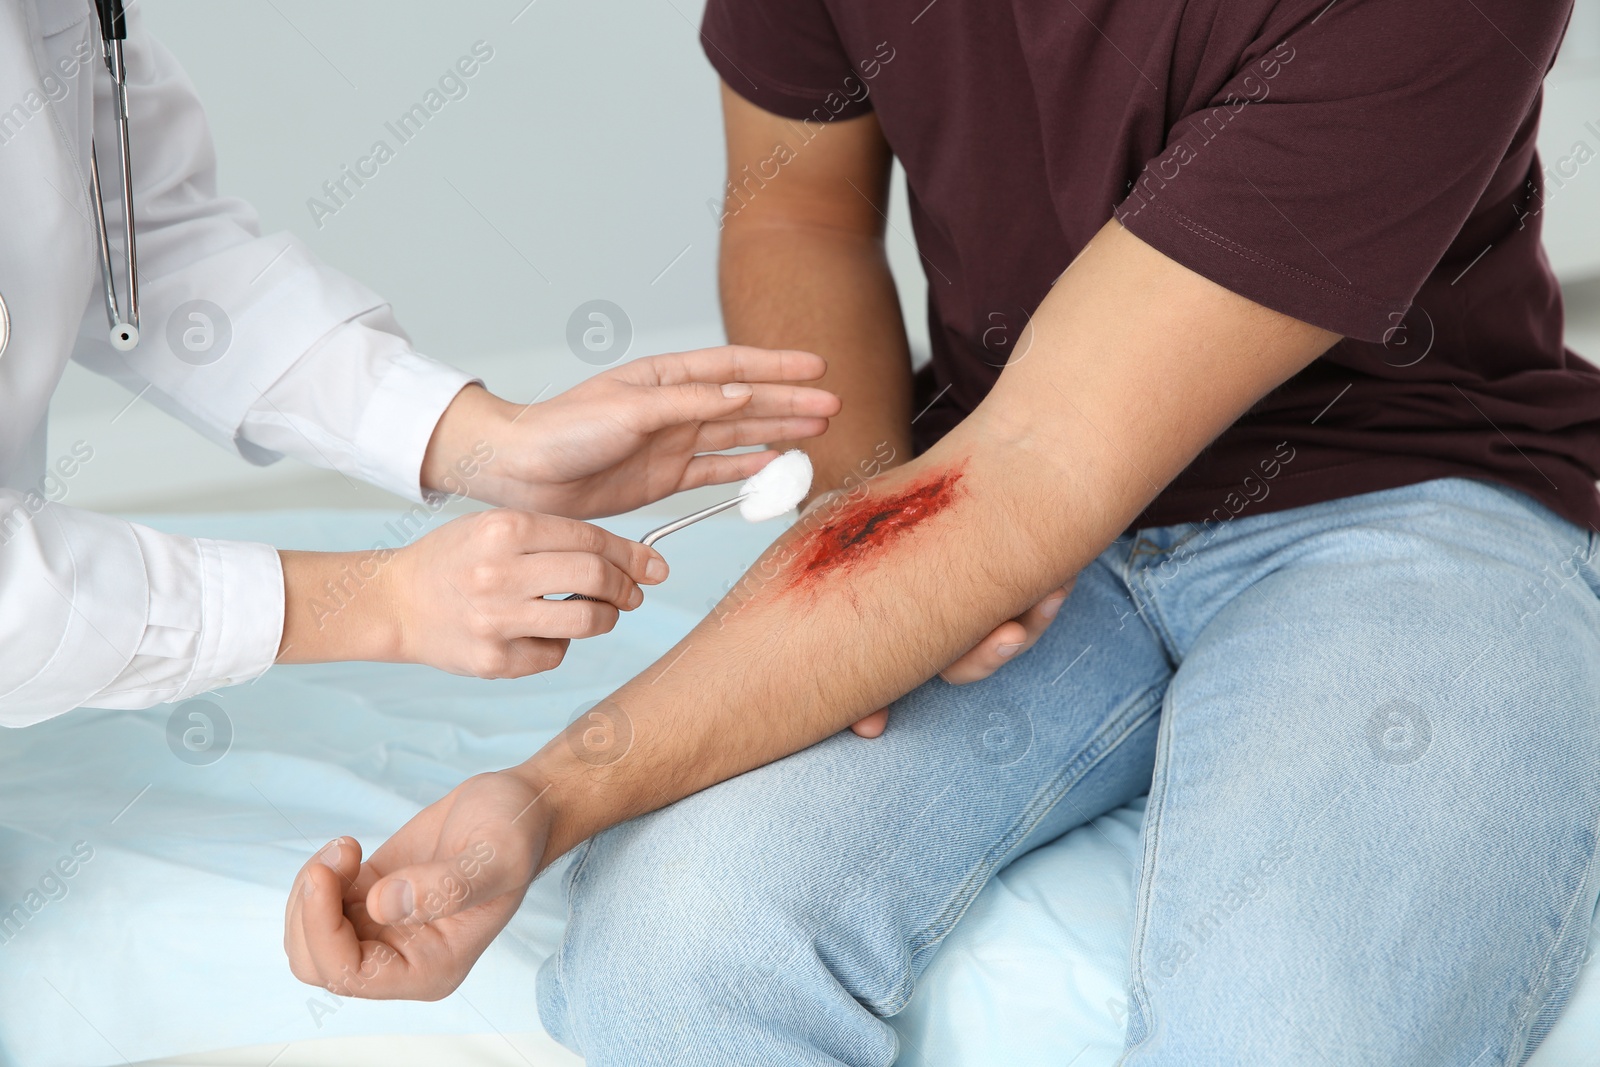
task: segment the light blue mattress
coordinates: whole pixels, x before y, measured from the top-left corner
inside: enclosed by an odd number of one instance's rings
[[[87,1067],[243,1046],[363,1034],[509,1034],[539,1030],[532,992],[535,970],[557,941],[562,921],[559,868],[537,882],[519,914],[458,993],[433,1005],[339,1000],[291,978],[280,947],[284,892],[312,849],[344,832],[373,847],[404,820],[469,774],[519,761],[592,702],[652,660],[695,622],[777,532],[776,525],[747,526],[731,516],[687,530],[664,545],[674,576],[608,637],[576,643],[559,671],[518,682],[480,682],[407,666],[349,665],[280,668],[253,684],[213,694],[233,733],[226,756],[206,766],[185,762],[168,746],[169,706],[136,713],[80,711],[22,731],[0,731],[0,911],[14,915],[0,930],[0,1064]],[[942,948],[912,1003],[898,1019],[906,1064],[1104,1067],[1114,1062],[1123,1030],[1127,946],[1141,804],[1114,813],[1018,861],[986,889]],[[261,540],[292,548],[352,549],[372,545],[392,516],[381,511],[166,518],[152,524],[187,533]],[[1600,980],[1589,962],[1576,1001],[1533,1062],[1539,1067],[1600,1064]],[[655,514],[615,520],[613,529],[636,536],[660,520]]]

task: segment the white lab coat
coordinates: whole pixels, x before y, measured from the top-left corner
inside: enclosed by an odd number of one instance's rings
[[[195,90],[169,53],[148,37],[136,8],[130,12],[126,47],[141,295],[141,343],[125,355],[110,347],[98,265],[88,171],[91,131],[98,131],[115,277],[124,309],[128,305],[121,247],[120,172],[110,89],[90,0],[0,0],[0,291],[11,312],[12,342],[0,360],[0,725],[21,726],[81,705],[128,709],[184,698],[259,675],[275,658],[283,623],[283,581],[278,556],[270,546],[172,536],[53,502],[75,456],[46,454],[46,409],[69,357],[116,379],[216,442],[259,464],[288,454],[418,499],[421,458],[439,415],[469,378],[415,354],[379,296],[321,263],[291,234],[262,235],[250,206],[216,192],[213,146]],[[231,323],[232,341],[221,359],[199,367],[176,357],[166,335],[172,309],[197,298],[221,307]]]

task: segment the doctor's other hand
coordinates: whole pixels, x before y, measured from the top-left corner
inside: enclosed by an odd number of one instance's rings
[[[541,861],[552,823],[551,804],[542,801],[543,791],[511,770],[476,775],[416,815],[364,862],[360,844],[347,836],[329,843],[302,867],[291,890],[285,914],[284,946],[295,977],[339,995],[378,999],[438,1000],[452,993],[516,911]]]
[[[492,510],[458,517],[403,548],[346,553],[282,552],[285,593],[285,622],[277,663],[359,660],[426,664],[455,674],[489,678],[520,677],[552,669],[562,661],[570,640],[610,632],[622,611],[634,610],[643,600],[642,584],[657,584],[667,576],[668,566],[654,550],[579,520],[510,510]],[[545,600],[547,594],[580,593],[591,600]]]
[[[424,457],[421,482],[427,488],[469,496],[498,505],[585,519],[623,513],[686,489],[747,479],[775,456],[774,451],[716,455],[731,448],[819,436],[840,408],[839,398],[825,390],[798,384],[822,377],[827,365],[821,357],[805,352],[725,346],[637,359],[591,377],[556,397],[526,405],[507,402],[474,385],[464,388],[439,421]]]
[[[1073,584],[1071,580],[1020,616],[1004,622],[976,645],[940,672],[939,676],[952,685],[964,685],[987,678],[1024,651],[1032,647],[1048,628],[1070,593]],[[881,735],[887,726],[889,711],[884,707],[851,726],[852,731],[864,738],[875,738]]]

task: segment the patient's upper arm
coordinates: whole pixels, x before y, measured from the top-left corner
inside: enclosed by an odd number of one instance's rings
[[[875,114],[826,122],[788,119],[757,107],[723,84],[722,93],[728,166],[724,219],[726,227],[815,225],[880,236],[886,222],[891,155]]]

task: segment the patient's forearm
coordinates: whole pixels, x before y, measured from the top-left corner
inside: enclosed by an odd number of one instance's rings
[[[608,743],[590,749],[582,722],[536,755],[523,770],[554,791],[556,814],[546,862],[591,833],[814,743],[914,687],[1000,622],[1028,606],[1089,563],[1208,442],[1266,392],[1328,347],[1335,337],[1250,303],[1168,260],[1112,223],[1070,269],[1036,314],[1034,343],[975,413],[928,454],[873,482],[866,497],[818,523],[815,511],[777,544],[716,613],[597,711],[612,727]]]
[[[528,768],[557,791],[558,816],[548,860],[593,832],[815,743],[910,690],[993,628],[1037,600],[1092,557],[1100,524],[1086,524],[1070,534],[1070,493],[1042,500],[1023,521],[1004,500],[1018,493],[1007,459],[1022,441],[972,450],[970,440],[951,440],[909,465],[872,482],[871,492],[837,504],[826,498],[757,563],[722,605],[660,661],[594,710],[597,717],[553,741]],[[1056,525],[1055,541],[1084,545],[1078,552],[1048,548],[1026,529]],[[583,735],[594,728],[611,736]]]

